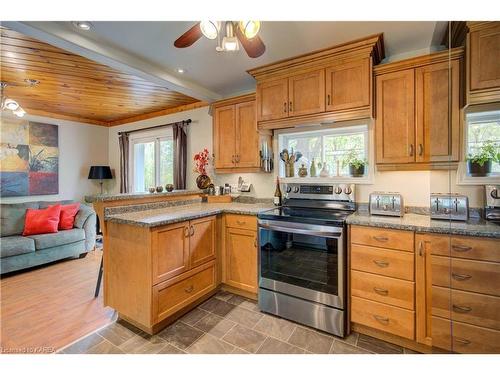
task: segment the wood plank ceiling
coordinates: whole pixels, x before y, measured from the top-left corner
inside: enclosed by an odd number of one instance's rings
[[[6,96],[18,101],[28,114],[39,115],[106,126],[116,125],[206,105],[194,98],[161,87],[137,77],[124,73],[82,57],[28,37],[12,30],[0,27],[0,80],[9,84],[5,91]],[[25,79],[37,79],[40,83],[34,87],[26,87]]]

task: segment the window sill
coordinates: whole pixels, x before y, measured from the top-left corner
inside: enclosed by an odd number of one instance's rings
[[[497,175],[485,177],[472,177],[467,175],[466,170],[466,162],[460,162],[457,170],[457,174],[456,185],[495,185],[500,184],[500,175]]]
[[[281,183],[290,183],[321,184],[319,183],[327,184],[352,183],[362,185],[369,185],[374,183],[372,176],[357,177],[339,176],[335,176],[331,177],[279,177]]]

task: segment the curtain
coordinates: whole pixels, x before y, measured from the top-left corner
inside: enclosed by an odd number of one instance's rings
[[[129,136],[126,132],[119,135],[120,162],[120,193],[129,193],[129,183],[128,179],[129,169]]]
[[[174,175],[174,185],[175,189],[186,189],[186,178],[187,156],[187,144],[186,123],[183,121],[176,123],[172,124],[173,132],[174,158],[173,163],[174,169],[173,173]]]

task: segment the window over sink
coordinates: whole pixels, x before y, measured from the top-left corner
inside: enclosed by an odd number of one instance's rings
[[[292,150],[302,154],[301,158],[295,164],[294,176],[298,178],[298,169],[304,164],[310,178],[310,168],[314,158],[318,178],[325,162],[329,171],[329,178],[342,180],[351,179],[358,181],[365,180],[370,177],[371,171],[369,167],[373,164],[369,149],[370,140],[368,124],[359,124],[351,125],[339,126],[339,124],[331,125],[326,128],[324,126],[304,129],[296,128],[278,132],[279,152],[286,148],[291,155]],[[352,177],[350,173],[349,164],[349,160],[353,158],[366,162],[364,177]],[[284,163],[280,160],[280,164],[279,173],[281,177],[285,177],[285,168]]]
[[[173,183],[173,136],[167,131],[160,132],[148,132],[133,134],[130,138],[130,175],[133,192],[147,192],[150,187],[163,186]]]

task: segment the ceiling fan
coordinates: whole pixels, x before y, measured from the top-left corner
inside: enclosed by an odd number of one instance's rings
[[[230,51],[238,51],[240,42],[249,57],[256,58],[262,55],[265,51],[265,46],[258,34],[260,27],[260,21],[241,21],[237,22],[231,21],[200,21],[183,34],[174,42],[174,46],[178,48],[185,48],[190,46],[203,36],[211,40],[218,39],[218,44],[216,48],[217,52]],[[221,30],[226,30],[223,37]]]

